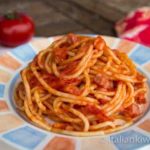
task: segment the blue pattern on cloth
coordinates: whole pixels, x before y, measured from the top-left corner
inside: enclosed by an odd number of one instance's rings
[[[26,45],[18,46],[18,47],[13,49],[11,52],[11,53],[24,62],[26,62],[32,60],[33,58],[36,54],[32,47],[28,44],[24,44]]]
[[[149,48],[141,45],[136,48],[138,49],[136,49],[131,53],[129,57],[136,63],[140,65],[142,65],[149,61],[150,61],[150,48]]]
[[[26,127],[20,128],[13,131],[9,132],[8,133],[3,135],[3,139],[4,138],[10,141],[11,142],[23,147],[27,148],[31,150],[35,148],[46,136],[47,135],[39,131],[34,129],[27,126]]]

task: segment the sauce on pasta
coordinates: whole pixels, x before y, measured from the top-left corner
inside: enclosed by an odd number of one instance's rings
[[[120,52],[117,50],[113,50],[107,46],[104,40],[101,36],[94,37],[82,36],[69,33],[71,34],[66,35],[54,42],[47,48],[41,51],[26,68],[21,71],[21,82],[18,84],[14,95],[17,108],[21,111],[23,111],[28,118],[37,125],[47,130],[70,135],[85,136],[105,134],[120,130],[130,125],[137,118],[144,112],[140,108],[147,103],[145,96],[147,90],[146,83],[146,78],[139,72],[137,70],[135,66],[125,53]],[[50,124],[49,120],[54,120]]]

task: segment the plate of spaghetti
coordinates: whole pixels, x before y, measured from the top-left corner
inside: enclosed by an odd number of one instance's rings
[[[20,73],[21,77],[21,81],[18,83],[14,92],[14,97],[16,108],[23,112],[28,119],[38,126],[49,131],[76,136],[85,136],[106,134],[120,130],[127,127],[140,117],[145,111],[145,107],[147,103],[146,95],[148,91],[146,83],[146,78],[142,73],[137,70],[135,64],[131,61],[126,54],[118,50],[114,50],[107,46],[104,40],[101,36],[94,37],[77,35],[73,34],[68,34],[52,43],[49,47],[41,51],[34,58]]]
[[[70,33],[66,35],[46,38],[33,39],[31,42],[13,49],[13,50],[0,56],[0,121],[0,133],[3,133],[0,137],[0,146],[1,144],[1,138],[8,143],[20,148],[33,149],[39,147],[41,150],[50,139],[49,145],[60,143],[69,143],[77,147],[79,141],[75,139],[81,137],[107,137],[116,136],[122,133],[130,132],[130,130],[142,130],[143,126],[145,131],[147,124],[143,125],[149,117],[149,89],[150,63],[150,48],[125,40],[112,37],[96,35],[82,35]],[[27,140],[29,136],[31,140]],[[75,140],[72,144],[72,139]]]

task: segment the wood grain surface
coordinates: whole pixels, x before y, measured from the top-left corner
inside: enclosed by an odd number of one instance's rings
[[[49,36],[68,33],[68,32],[83,33],[94,33],[107,35],[116,36],[114,29],[115,22],[123,17],[129,12],[139,7],[144,6],[150,6],[150,0],[0,0],[0,15],[10,11],[17,10],[25,12],[31,16],[32,16],[35,22],[36,26],[36,36]]]

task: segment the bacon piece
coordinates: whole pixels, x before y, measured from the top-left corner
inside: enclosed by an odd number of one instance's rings
[[[144,77],[142,74],[138,73],[137,73],[136,77],[138,81],[143,81]]]
[[[73,44],[77,42],[78,40],[78,38],[75,34],[71,33],[70,33],[67,35],[68,39],[68,43]]]
[[[134,83],[134,89],[136,90],[143,87],[143,83]]]
[[[46,82],[53,88],[58,89],[60,86],[59,81],[59,77],[58,79],[55,75],[49,74],[50,75],[46,76],[43,77]]]
[[[62,72],[61,71],[62,76],[65,75],[66,75],[70,74],[74,72],[78,64],[78,63],[79,62],[76,61],[72,62],[67,65],[66,66]]]
[[[145,104],[146,102],[145,94],[144,93],[140,93],[136,95],[135,99],[138,104]]]
[[[74,95],[78,95],[77,96],[82,94],[83,90],[80,89],[74,85],[70,84],[66,86],[64,86],[63,91],[67,92]]]
[[[124,115],[128,117],[134,118],[135,117],[139,116],[141,113],[140,109],[138,105],[139,104],[134,104],[136,103],[132,104],[123,110],[122,114],[123,112],[123,116]]]
[[[85,110],[87,113],[94,114],[99,114],[101,111],[93,105],[86,105]]]
[[[50,74],[49,75],[43,76],[44,80],[53,88],[62,90],[61,89],[65,90],[64,89],[66,88],[67,90],[69,85],[70,88],[70,85],[74,86],[79,84],[81,81],[80,79],[76,78],[69,79],[59,78],[54,75]],[[67,91],[69,91],[68,89]],[[71,92],[71,89],[70,90]]]
[[[94,48],[98,50],[103,50],[106,45],[105,41],[99,36],[95,39],[94,44]]]
[[[60,82],[59,80],[60,85],[65,86],[70,84],[74,85],[78,85],[81,81],[81,79],[77,78],[68,79],[60,78]]]
[[[105,114],[103,111],[97,108],[93,105],[86,105],[84,110],[85,112],[86,113],[93,114],[97,116],[99,121],[102,122],[108,121],[112,121],[112,118],[111,118],[106,115]]]
[[[66,123],[61,123],[57,122],[59,123],[55,123],[51,126],[54,128],[65,129],[66,128],[68,124]]]
[[[34,76],[30,81],[29,84],[30,82],[30,87],[32,88],[38,85],[40,85],[38,81]]]
[[[100,99],[98,100],[101,105],[103,105],[109,102],[107,101],[109,100],[102,99]]]
[[[54,49],[54,58],[57,63],[61,63],[63,61],[67,58],[67,49],[68,48],[64,47],[61,48],[58,47]]]
[[[97,116],[100,122],[111,121],[112,121],[114,120],[103,113],[99,113]]]
[[[113,81],[111,81],[106,77],[103,75],[99,74],[95,76],[94,81],[97,85],[101,87],[101,88],[108,89],[108,90],[113,88]]]

